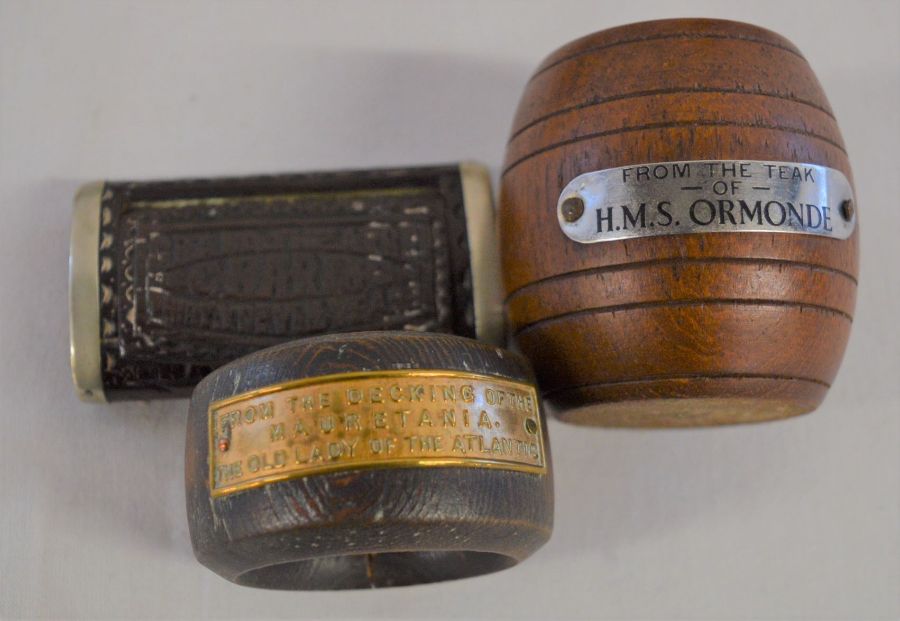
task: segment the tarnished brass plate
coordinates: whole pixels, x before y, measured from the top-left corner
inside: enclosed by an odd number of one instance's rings
[[[211,404],[208,411],[210,442],[210,488],[212,496],[221,496],[276,481],[318,473],[365,468],[449,466],[495,468],[541,474],[546,473],[546,460],[536,391],[531,385],[483,375],[449,371],[412,370],[370,372],[325,376],[269,386]]]

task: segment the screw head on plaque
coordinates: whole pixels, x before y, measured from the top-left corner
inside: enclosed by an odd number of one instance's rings
[[[295,341],[251,354],[216,370],[196,387],[190,406],[186,446],[186,492],[191,537],[197,560],[227,579],[243,585],[283,589],[343,589],[397,586],[454,579],[502,570],[525,559],[549,539],[553,516],[552,481],[544,418],[529,363],[518,354],[469,339],[443,334],[386,331],[330,335]]]
[[[858,213],[847,154],[834,115],[811,67],[793,44],[771,31],[742,23],[705,19],[678,19],[633,24],[585,36],[552,53],[539,67],[527,85],[514,122],[503,172],[499,216],[509,326],[519,347],[533,361],[544,396],[563,420],[594,425],[657,426],[704,425],[766,420],[809,412],[821,403],[837,372],[853,318],[858,268]]]

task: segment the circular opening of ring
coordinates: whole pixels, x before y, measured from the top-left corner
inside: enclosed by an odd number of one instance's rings
[[[538,430],[538,425],[536,420],[532,418],[528,418],[524,420],[524,425],[526,432],[532,435],[536,434]]]
[[[584,202],[580,196],[570,196],[564,200],[561,206],[561,211],[563,218],[566,222],[574,222],[580,219],[584,213],[585,207]]]
[[[852,220],[854,211],[853,201],[851,199],[847,199],[842,202],[839,209],[841,217],[848,222]]]
[[[509,568],[517,563],[514,558],[497,553],[470,551],[436,551],[432,552],[405,552],[333,556],[314,559],[285,562],[253,569],[239,575],[233,580],[238,584],[261,588],[288,590],[334,590],[374,588],[415,585],[477,576]]]

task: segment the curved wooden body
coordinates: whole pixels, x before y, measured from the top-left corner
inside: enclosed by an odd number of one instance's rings
[[[559,229],[555,208],[562,188],[584,172],[642,163],[707,159],[766,160],[819,164],[840,170],[853,182],[846,151],[830,106],[809,64],[792,44],[775,33],[746,24],[716,20],[686,19],[639,23],[596,33],[575,41],[551,54],[530,79],[516,115],[502,176],[499,218],[508,315],[514,339],[534,364],[544,396],[566,421],[603,425],[665,426],[745,422],[797,415],[819,406],[836,374],[848,338],[854,309],[858,267],[858,227],[849,240],[779,233],[716,233],[663,236],[586,245],[572,242]]]
[[[459,578],[500,570],[522,561],[549,539],[553,515],[552,479],[548,453],[543,474],[479,467],[432,466],[348,469],[287,479],[214,498],[210,489],[210,430],[207,412],[211,403],[260,388],[296,380],[349,373],[427,369],[471,373],[534,385],[529,363],[517,354],[456,336],[402,332],[365,332],[310,338],[263,350],[218,369],[199,384],[191,401],[186,448],[186,478],[188,517],[195,554],[202,563],[229,580],[249,586],[285,589],[338,589],[395,586]]]

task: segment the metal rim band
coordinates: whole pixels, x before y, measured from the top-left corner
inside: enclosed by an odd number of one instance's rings
[[[474,162],[462,162],[459,166],[464,202],[472,279],[476,336],[480,340],[501,346],[505,339],[499,250],[489,171],[485,166]]]
[[[99,270],[98,266],[101,199],[104,185],[102,181],[84,185],[79,189],[74,200],[74,210],[72,222],[69,264],[69,280],[70,358],[73,381],[79,397],[86,402],[105,402],[101,369],[100,337]]]

